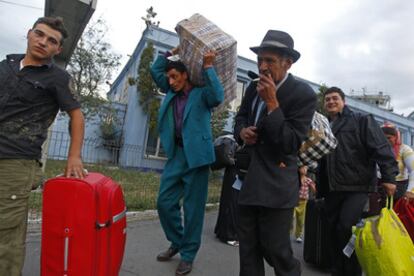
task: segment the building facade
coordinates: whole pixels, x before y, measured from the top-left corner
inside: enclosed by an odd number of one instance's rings
[[[147,170],[162,170],[166,159],[158,137],[148,132],[148,119],[138,102],[138,98],[140,91],[137,90],[137,85],[130,85],[130,79],[138,79],[137,70],[142,52],[146,47],[149,40],[153,43],[155,51],[154,59],[159,54],[164,54],[165,52],[178,45],[179,39],[175,33],[153,26],[149,26],[144,32],[133,53],[119,75],[113,83],[110,90],[107,94],[109,100],[118,104],[124,107],[123,120],[120,125],[122,125],[121,133],[122,139],[119,150],[118,161],[118,166],[126,168],[135,168]],[[354,110],[373,114],[378,123],[381,124],[385,121],[391,122],[397,125],[401,131],[403,141],[407,144],[412,146],[414,143],[414,121],[408,118],[404,117],[350,97],[346,97],[346,103]],[[231,104],[231,110],[234,114],[241,102],[244,91],[248,84],[250,79],[247,74],[249,70],[257,72],[257,65],[255,61],[240,56],[238,57],[237,80],[237,97]],[[317,92],[320,85],[309,81],[301,79],[306,82]],[[226,128],[231,131],[232,122],[229,122]]]

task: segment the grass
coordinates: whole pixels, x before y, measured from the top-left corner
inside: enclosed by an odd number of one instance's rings
[[[156,200],[158,193],[161,174],[154,172],[145,172],[134,170],[127,170],[116,167],[89,164],[85,164],[85,168],[91,172],[98,172],[103,174],[109,176],[122,186],[128,211],[139,210],[147,210],[156,209]],[[208,203],[215,203],[219,202],[221,187],[221,176],[220,172],[214,172],[210,174],[209,183]],[[40,218],[42,199],[42,194],[40,190],[32,192],[29,201],[29,219],[35,219]],[[46,165],[45,176],[47,178],[51,178],[62,173],[65,167],[66,161],[48,160]]]

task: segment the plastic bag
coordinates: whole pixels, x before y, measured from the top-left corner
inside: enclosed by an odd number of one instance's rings
[[[365,219],[353,229],[356,236],[355,245],[356,254],[359,262],[366,276],[410,276],[414,275],[414,246],[409,235],[395,212],[390,207],[392,204],[392,198],[387,200],[387,207],[382,209],[380,215]]]

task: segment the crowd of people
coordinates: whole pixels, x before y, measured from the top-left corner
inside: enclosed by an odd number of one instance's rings
[[[372,116],[352,111],[346,104],[344,91],[337,87],[331,87],[323,94],[324,110],[333,134],[336,138],[335,148],[315,158],[316,168],[312,168],[312,177],[308,171],[308,165],[298,166],[298,153],[309,132],[317,105],[317,96],[311,87],[288,72],[301,56],[294,46],[294,41],[288,33],[269,29],[259,46],[249,48],[257,55],[259,78],[250,82],[235,118],[233,146],[237,149],[235,164],[227,167],[224,177],[223,191],[216,233],[220,240],[239,246],[240,276],[265,276],[264,263],[267,262],[278,276],[302,274],[300,262],[294,257],[291,244],[291,233],[294,214],[296,214],[295,240],[301,242],[304,238],[302,233],[306,202],[309,195],[309,188],[325,201],[324,209],[331,235],[330,239],[331,275],[363,275],[354,253],[349,259],[341,252],[352,235],[352,228],[361,218],[370,193],[376,192],[378,184],[386,195],[414,199],[414,152],[409,146],[402,144],[397,127],[389,124],[380,127]],[[60,18],[43,17],[37,20],[27,34],[27,49],[25,54],[8,56],[0,65],[0,275],[20,275],[23,268],[29,192],[36,185],[40,167],[41,146],[47,135],[47,130],[59,110],[66,111],[70,117],[71,141],[65,176],[83,178],[84,172],[81,158],[84,124],[78,96],[73,88],[71,76],[53,63],[53,57],[61,52],[67,33]],[[192,84],[189,72],[183,62],[172,57],[179,51],[175,48],[157,57],[151,68],[152,77],[165,96],[159,111],[158,128],[162,145],[168,158],[163,171],[156,207],[169,246],[155,258],[164,263],[179,254],[181,259],[174,275],[184,275],[191,272],[194,259],[200,247],[208,185],[209,166],[215,159],[211,122],[211,110],[224,101],[224,91],[214,68],[216,53],[212,49],[204,54],[203,67],[205,86],[199,87]],[[230,210],[231,215],[221,220],[222,210]],[[222,223],[232,225],[223,230]]]

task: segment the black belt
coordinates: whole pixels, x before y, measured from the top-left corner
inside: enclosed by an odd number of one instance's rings
[[[179,146],[179,147],[183,147],[183,141],[182,137],[176,137],[175,140],[175,144]]]

